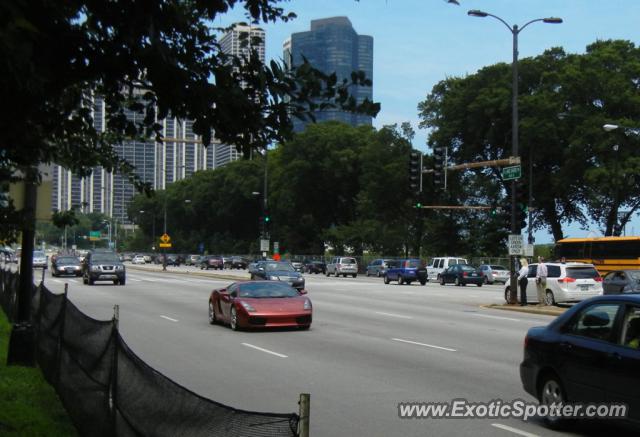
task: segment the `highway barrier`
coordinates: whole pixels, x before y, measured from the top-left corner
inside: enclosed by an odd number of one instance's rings
[[[108,436],[298,436],[299,415],[246,411],[227,406],[203,397],[183,387],[149,366],[130,349],[118,331],[118,309],[114,307],[114,318],[107,321],[96,320],[85,314],[68,299],[66,289],[64,294],[54,294],[41,283],[36,289],[33,300],[32,322],[36,330],[36,358],[45,378],[56,390],[71,419],[81,435]],[[0,268],[0,301],[7,316],[11,319],[15,313],[18,274]]]

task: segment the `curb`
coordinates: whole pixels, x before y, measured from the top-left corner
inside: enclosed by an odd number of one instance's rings
[[[554,307],[545,307],[539,308],[533,305],[531,308],[518,306],[514,305],[494,304],[485,304],[480,306],[481,308],[490,309],[494,309],[517,312],[542,315],[547,315],[556,317],[564,313],[567,308],[560,308],[550,309]]]
[[[168,270],[164,272],[160,270],[144,268],[136,266],[128,265],[127,269],[137,270],[138,271],[151,272],[163,274],[165,273],[187,275],[206,277],[217,279],[238,280],[247,280],[250,278],[245,277],[212,273],[208,273],[195,271],[182,271]]]

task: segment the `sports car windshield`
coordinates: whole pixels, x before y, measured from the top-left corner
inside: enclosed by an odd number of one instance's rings
[[[265,271],[295,271],[295,270],[291,264],[287,262],[269,262],[264,264]]]
[[[265,282],[240,284],[239,289],[238,297],[255,298],[282,298],[299,296],[299,293],[294,289],[286,284],[275,282],[263,281]]]

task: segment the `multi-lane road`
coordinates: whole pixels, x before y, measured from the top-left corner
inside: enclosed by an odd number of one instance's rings
[[[126,287],[100,283],[94,286],[83,285],[80,278],[46,278],[45,283],[53,292],[61,292],[68,282],[70,299],[90,316],[100,319],[112,318],[114,304],[119,304],[121,333],[133,350],[153,367],[191,390],[222,403],[243,409],[278,412],[297,412],[298,393],[311,393],[311,433],[315,436],[428,436],[561,435],[545,428],[539,420],[499,419],[401,419],[398,415],[398,402],[444,402],[462,398],[475,402],[522,399],[532,400],[521,388],[518,366],[522,358],[523,340],[528,327],[549,324],[550,316],[483,309],[481,304],[502,302],[503,289],[499,285],[456,287],[429,283],[425,286],[385,284],[378,278],[340,278],[306,275],[307,289],[314,306],[314,321],[310,330],[235,332],[226,327],[209,325],[207,319],[207,300],[211,289],[231,283],[228,279],[174,273],[191,269],[183,266],[168,272],[128,269]],[[576,426],[569,434],[598,436],[608,424],[583,423]],[[246,278],[246,272],[235,274]]]

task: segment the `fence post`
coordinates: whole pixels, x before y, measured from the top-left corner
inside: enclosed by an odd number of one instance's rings
[[[110,386],[109,404],[112,422],[112,435],[116,437],[117,433],[117,383],[118,367],[117,362],[119,343],[119,305],[114,305],[113,325],[112,338],[114,350],[113,352],[111,369],[112,367]]]
[[[301,393],[299,401],[299,412],[298,433],[299,437],[309,437],[309,426],[310,404],[310,393]]]

